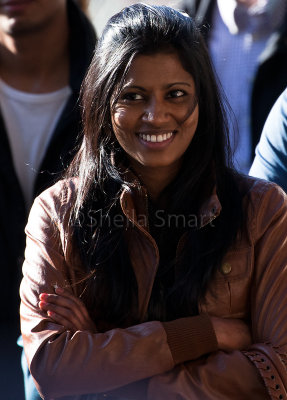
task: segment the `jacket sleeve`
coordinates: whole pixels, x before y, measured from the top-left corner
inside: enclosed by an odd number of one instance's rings
[[[249,399],[287,399],[287,232],[287,201],[283,191],[274,185],[269,183],[260,185],[266,188],[258,195],[259,199],[251,208],[257,212],[250,220],[252,234],[254,249],[254,266],[250,297],[251,317],[251,324],[253,343],[251,347],[245,351],[234,351],[229,353],[218,351],[194,361],[187,362],[177,366],[170,372],[151,378],[149,385],[149,399],[166,400],[186,399],[203,400],[230,399],[234,400]]]
[[[31,373],[35,381],[37,388],[44,398],[48,399],[109,391],[172,370],[176,364],[203,355],[196,350],[194,335],[197,331],[196,326],[201,326],[206,340],[205,352],[217,350],[217,341],[210,342],[210,337],[215,336],[209,318],[205,316],[178,320],[178,329],[173,321],[165,327],[157,321],[138,324],[126,329],[113,329],[104,333],[91,333],[87,331],[67,332],[64,327],[53,322],[38,306],[40,292],[53,293],[55,285],[69,287],[74,291],[74,283],[73,271],[75,266],[70,263],[66,255],[70,240],[63,228],[63,220],[59,220],[58,216],[68,214],[56,205],[56,200],[51,200],[53,189],[49,189],[34,202],[26,229],[27,243],[23,268],[23,277],[20,290],[21,298],[21,328],[25,353]],[[175,357],[168,341],[178,344]],[[199,331],[197,338],[201,336]],[[212,332],[208,334],[203,331]],[[180,344],[182,340],[185,344]]]

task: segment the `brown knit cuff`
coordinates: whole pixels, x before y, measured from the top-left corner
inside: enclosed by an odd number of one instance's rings
[[[218,344],[211,320],[207,314],[202,314],[198,316],[183,318],[168,322],[164,322],[163,325],[167,335],[167,341],[171,351],[175,364],[178,364],[187,361],[196,359],[205,354],[218,350]]]

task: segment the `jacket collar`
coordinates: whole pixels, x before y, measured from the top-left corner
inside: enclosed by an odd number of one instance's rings
[[[221,204],[216,192],[216,188],[215,186],[213,192],[211,195],[202,205],[200,209],[199,215],[200,221],[200,228],[202,228],[210,223],[216,218],[220,215],[222,208]]]
[[[130,185],[124,187],[120,197],[120,202],[122,210],[127,218],[134,224],[141,228],[147,231],[148,229],[148,194],[146,188],[142,185],[137,177],[131,170],[127,170],[124,174],[125,181],[129,182]]]
[[[128,170],[124,175],[126,181],[130,183],[130,187],[124,187],[120,197],[120,202],[122,210],[125,215],[130,221],[141,229],[148,230],[148,194],[146,189],[132,171]],[[221,204],[216,192],[216,187],[214,187],[212,194],[206,199],[200,208],[199,214],[197,216],[197,226],[199,230],[210,223],[219,216],[222,208]]]

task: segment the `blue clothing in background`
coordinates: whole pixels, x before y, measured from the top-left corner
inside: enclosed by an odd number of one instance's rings
[[[282,187],[287,193],[287,88],[286,88],[274,105],[265,123],[259,143],[256,149],[256,156],[250,170],[249,175],[265,179],[276,183]]]

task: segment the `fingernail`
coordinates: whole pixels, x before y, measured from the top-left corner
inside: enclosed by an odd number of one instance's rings
[[[47,311],[47,315],[52,317],[53,316],[55,315],[54,312],[50,311]]]
[[[55,288],[55,292],[61,294],[64,292],[64,289],[60,287],[56,287],[58,288]]]
[[[46,293],[41,293],[39,297],[41,298],[39,299],[47,299],[48,298],[48,294]]]

